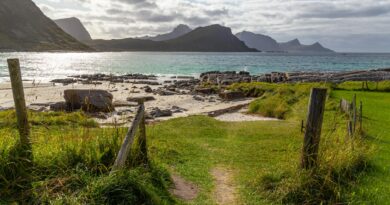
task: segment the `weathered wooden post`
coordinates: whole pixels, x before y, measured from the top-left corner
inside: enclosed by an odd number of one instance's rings
[[[30,129],[28,121],[28,116],[25,99],[23,86],[21,72],[20,68],[19,59],[7,59],[11,83],[15,107],[17,119],[17,125],[20,136],[20,145],[21,151],[24,157],[31,160],[32,158],[32,147],[30,139]]]
[[[303,146],[301,163],[301,167],[305,169],[309,169],[317,166],[318,151],[319,147],[323,118],[325,107],[325,103],[326,99],[327,89],[317,88],[313,88],[311,92],[307,118],[306,129]]]
[[[353,107],[352,105],[352,114],[353,128],[353,132],[354,134],[356,130],[357,118],[357,104],[356,99],[356,95],[355,93],[353,99],[352,103]]]
[[[359,111],[360,109],[359,116],[359,121],[360,127],[359,128],[361,132],[363,129],[362,125],[363,123],[363,104],[361,100],[360,103],[360,107]]]
[[[139,133],[139,137],[140,155],[140,163],[145,164],[149,163],[148,162],[147,146],[146,131],[145,119],[145,115],[143,115],[141,119],[140,125],[139,129],[140,129]],[[139,105],[143,110],[144,108],[144,103],[145,102],[141,101],[140,100]]]
[[[144,117],[145,109],[143,104],[141,104],[138,109],[135,117],[133,122],[126,135],[120,150],[115,161],[114,165],[113,165],[111,173],[112,173],[124,167],[127,159],[130,152],[131,146],[133,145],[135,138],[136,133],[138,128],[139,128],[142,123],[142,119],[144,119]]]

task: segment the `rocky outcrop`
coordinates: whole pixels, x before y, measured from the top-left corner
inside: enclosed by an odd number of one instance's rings
[[[112,102],[113,100],[113,95],[106,91],[102,90],[86,90],[70,89],[64,91],[64,96],[68,109],[73,110],[81,109],[86,112],[111,112],[115,110]]]
[[[217,71],[211,71],[213,72],[208,72],[200,74],[200,79],[202,83],[216,85],[223,86],[230,85],[234,83],[252,82],[251,81],[251,76],[249,72],[241,71],[240,72],[230,71],[223,72]]]

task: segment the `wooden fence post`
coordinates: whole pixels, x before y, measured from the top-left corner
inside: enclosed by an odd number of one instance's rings
[[[147,145],[146,132],[145,115],[143,115],[141,119],[139,137],[140,154],[141,154],[140,158],[140,162],[143,164],[147,164],[148,162]],[[139,105],[143,107],[144,110],[144,102],[139,102]]]
[[[137,130],[140,126],[142,123],[144,118],[145,108],[143,104],[141,104],[138,109],[135,117],[131,127],[129,129],[128,133],[127,133],[123,143],[115,161],[114,165],[113,165],[111,173],[112,173],[124,167],[127,159],[130,152],[131,146],[133,145],[135,137]]]
[[[361,100],[360,103],[360,107],[359,111],[360,109],[359,116],[359,121],[360,127],[359,128],[361,132],[363,129],[362,125],[363,121],[363,104]]]
[[[353,132],[354,134],[356,130],[357,118],[357,104],[356,99],[356,95],[355,93],[353,98],[352,105],[352,114],[353,128]]]
[[[303,146],[301,163],[301,167],[305,169],[309,169],[317,166],[317,161],[320,138],[324,113],[326,97],[327,89],[317,88],[313,88],[311,92],[307,118],[306,129]]]
[[[31,160],[32,158],[32,147],[30,139],[30,129],[28,121],[28,117],[25,99],[22,79],[19,61],[19,59],[8,59],[7,61],[8,65],[11,83],[16,113],[17,119],[17,125],[20,136],[21,151],[24,157]]]

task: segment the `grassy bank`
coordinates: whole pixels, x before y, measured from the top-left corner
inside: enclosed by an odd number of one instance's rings
[[[117,204],[125,202],[133,204],[167,204],[173,202],[167,190],[170,183],[170,177],[167,171],[159,165],[152,162],[148,167],[129,165],[129,169],[109,177],[109,172],[127,129],[122,128],[114,129],[100,129],[94,121],[89,119],[81,113],[66,114],[62,113],[29,113],[30,120],[32,125],[31,136],[33,147],[33,161],[29,162],[19,156],[17,142],[18,136],[15,123],[15,113],[10,111],[0,113],[0,148],[0,204],[8,204],[14,202],[34,204]]]
[[[19,164],[13,154],[13,150],[17,137],[13,112],[0,112],[0,127],[0,196],[4,203],[15,201],[31,200],[36,203],[103,204],[117,204],[123,201],[132,202],[136,204],[217,204],[215,193],[219,186],[211,171],[216,168],[225,170],[231,180],[230,188],[234,189],[235,204],[318,204],[387,202],[388,162],[390,154],[386,145],[389,116],[386,112],[390,97],[387,93],[358,92],[358,100],[364,100],[364,127],[368,136],[357,134],[354,140],[350,139],[346,131],[347,117],[338,110],[339,97],[351,98],[355,91],[336,90],[329,84],[275,84],[253,83],[231,86],[231,89],[244,91],[248,96],[259,97],[250,106],[251,113],[284,119],[279,121],[235,122],[223,122],[204,116],[196,116],[175,119],[147,126],[149,155],[152,162],[150,167],[136,166],[129,163],[129,170],[110,177],[108,173],[127,129],[121,128],[98,128],[95,123],[80,113],[67,114],[61,113],[29,113],[33,125],[32,134],[34,157],[34,167],[28,171],[32,187],[26,186],[22,173],[18,173]],[[319,168],[315,170],[304,171],[299,168],[303,136],[301,132],[301,121],[305,120],[309,94],[311,87],[325,87],[329,89],[320,147]],[[186,202],[174,197],[167,191],[172,184],[170,174],[176,174],[193,183],[200,191],[195,201]],[[371,150],[380,146],[380,154]]]

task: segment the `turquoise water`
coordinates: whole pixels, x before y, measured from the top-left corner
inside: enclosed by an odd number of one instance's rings
[[[177,53],[155,52],[123,52],[119,53],[0,53],[0,82],[8,81],[8,72],[6,64],[6,58],[19,58],[21,63],[22,71],[24,79],[41,81],[45,82],[55,78],[63,78],[70,75],[93,73],[112,73],[117,74],[134,73],[138,73],[162,75],[197,75],[203,72],[216,70],[225,71],[248,71],[253,74],[257,74],[275,71],[301,71],[305,70],[318,71],[353,70],[375,68],[383,68],[390,67],[390,54],[354,54],[350,53],[344,54],[306,55],[282,54],[246,53]]]

